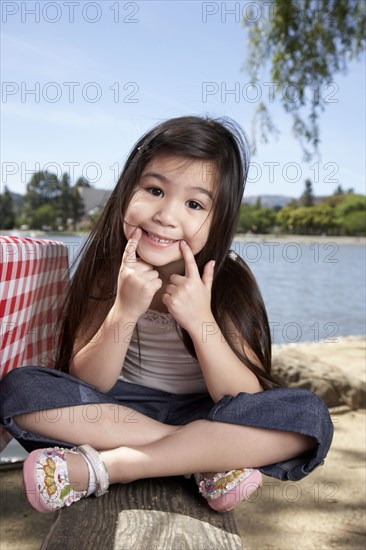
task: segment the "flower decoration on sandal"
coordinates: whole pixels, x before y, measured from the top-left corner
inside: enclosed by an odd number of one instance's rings
[[[256,490],[262,485],[262,478],[260,472],[255,469],[246,468],[233,470],[226,472],[220,472],[209,478],[205,478],[200,474],[195,474],[195,478],[199,488],[199,491],[205,499],[206,498],[210,507],[218,511],[228,511],[234,508],[236,504],[246,499]]]

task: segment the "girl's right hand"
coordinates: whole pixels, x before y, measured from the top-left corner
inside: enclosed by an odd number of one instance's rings
[[[141,228],[137,227],[133,232],[127,243],[123,256],[119,272],[118,279],[117,295],[115,304],[123,311],[124,315],[135,321],[148,309],[155,294],[162,286],[162,282],[157,271],[151,266],[136,256],[137,247],[142,234]]]

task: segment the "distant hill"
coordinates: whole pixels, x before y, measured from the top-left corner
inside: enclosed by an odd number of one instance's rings
[[[279,195],[261,195],[257,196],[250,196],[244,197],[244,203],[251,205],[255,205],[258,199],[260,199],[261,205],[265,207],[273,208],[276,206],[283,207],[290,203],[295,198]]]

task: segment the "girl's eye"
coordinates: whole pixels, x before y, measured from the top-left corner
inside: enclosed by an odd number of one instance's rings
[[[199,210],[203,209],[203,206],[199,203],[197,201],[191,200],[187,202],[188,207],[195,210]]]
[[[150,187],[146,190],[151,194],[157,197],[159,197],[163,196],[163,191],[161,189],[154,187]]]

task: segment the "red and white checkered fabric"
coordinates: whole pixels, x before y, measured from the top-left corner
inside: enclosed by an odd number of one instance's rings
[[[69,272],[67,247],[61,242],[13,236],[0,236],[0,326],[1,334],[0,357],[0,378],[14,368],[30,365],[54,367],[56,336],[56,321],[67,289]],[[0,451],[11,437],[2,429],[0,435]]]

